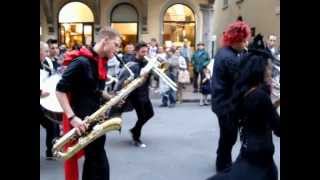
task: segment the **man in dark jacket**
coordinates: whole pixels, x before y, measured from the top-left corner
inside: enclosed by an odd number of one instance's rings
[[[213,68],[212,85],[212,110],[217,116],[219,123],[220,130],[220,134],[219,143],[217,151],[216,170],[219,172],[227,169],[231,166],[232,162],[232,155],[231,157],[232,148],[236,141],[237,137],[237,127],[236,120],[232,118],[232,115],[224,113],[224,110],[227,105],[227,100],[231,97],[232,87],[235,81],[237,74],[240,61],[241,53],[243,51],[250,36],[250,28],[245,22],[237,21],[228,26],[228,27],[224,33],[222,43],[222,48],[218,50],[217,54],[216,54]]]
[[[134,45],[130,43],[131,44],[127,44],[125,48],[126,49],[125,53],[122,57],[123,62],[126,63],[127,63],[134,60],[135,59],[134,56],[135,58],[135,53],[134,49],[135,49]],[[122,65],[121,66],[122,68]]]
[[[133,141],[135,146],[142,147],[146,147],[146,145],[142,142],[140,138],[141,136],[141,132],[142,128],[147,121],[153,117],[154,113],[153,107],[149,97],[149,91],[150,77],[148,74],[144,74],[143,69],[147,63],[144,58],[148,53],[148,47],[146,43],[140,42],[135,47],[136,54],[134,60],[127,64],[133,73],[135,78],[142,76],[149,76],[146,82],[136,89],[129,95],[127,99],[129,104],[135,109],[138,119],[134,127],[130,131],[132,134]],[[130,76],[129,72],[126,69],[122,69],[119,76],[119,81],[115,87],[115,92],[121,89],[125,80]]]
[[[205,51],[204,44],[205,43],[198,43],[197,46],[198,49],[197,50],[193,55],[191,59],[191,63],[192,61],[194,75],[193,80],[194,92],[198,92],[199,88],[199,85],[198,80],[200,74],[200,81],[201,83],[204,77],[203,69],[208,65],[210,61],[209,54]]]

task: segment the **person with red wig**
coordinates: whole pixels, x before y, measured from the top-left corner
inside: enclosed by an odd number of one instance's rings
[[[250,27],[246,22],[242,21],[237,21],[232,23],[227,27],[223,33],[221,41],[221,47],[216,54],[214,59],[213,74],[211,84],[212,92],[211,90],[212,95],[211,100],[212,110],[216,115],[218,119],[219,124],[220,132],[219,142],[217,150],[216,169],[219,172],[227,170],[231,167],[232,161],[232,155],[231,157],[232,148],[236,141],[238,132],[238,128],[236,122],[233,118],[231,114],[227,114],[224,110],[228,106],[227,99],[231,97],[232,93],[232,87],[237,77],[240,60],[242,55],[245,51],[245,48],[249,39],[251,35]]]
[[[273,135],[280,137],[281,133],[280,122],[280,116],[276,110],[279,104],[272,102],[270,97],[271,93],[272,65],[272,54],[267,51],[264,47],[259,45],[263,40],[259,36],[253,40],[260,43],[256,43],[248,49],[248,51],[241,60],[239,68],[239,76],[234,83],[231,97],[227,100],[228,106],[225,106],[224,113],[227,114],[232,115],[240,130],[240,142],[241,142],[239,154],[229,170],[214,175],[206,180],[278,180],[278,169],[273,158],[275,151],[275,147],[273,141]]]

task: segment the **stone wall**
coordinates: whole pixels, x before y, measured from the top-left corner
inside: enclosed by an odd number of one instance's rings
[[[250,24],[251,27],[255,27],[256,34],[261,33],[266,38],[271,33],[275,33],[278,37],[278,44],[280,44],[280,0],[244,0],[238,4],[235,2],[238,0],[229,0],[229,4],[227,8],[223,8],[223,0],[219,0],[215,1],[214,8],[214,12],[213,33],[217,36],[217,40],[219,40],[221,36],[223,31],[228,24],[236,20],[238,16],[242,16],[244,21]]]

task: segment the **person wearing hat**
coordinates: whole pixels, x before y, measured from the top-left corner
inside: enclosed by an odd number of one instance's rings
[[[201,42],[197,44],[197,49],[194,53],[191,59],[191,62],[193,66],[193,74],[194,72],[193,83],[194,91],[195,93],[199,91],[199,85],[198,80],[200,74],[200,81],[201,83],[204,77],[203,69],[209,64],[210,60],[208,52],[206,52],[204,46],[205,44]]]

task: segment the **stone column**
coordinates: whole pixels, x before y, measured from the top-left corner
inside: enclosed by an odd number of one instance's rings
[[[202,36],[203,41],[205,44],[205,48],[208,53],[209,53],[210,57],[212,57],[212,53],[213,29],[213,8],[212,4],[200,4],[200,9],[202,13],[203,17],[202,28],[203,29]]]
[[[100,20],[101,11],[100,4],[100,0],[95,0],[93,5],[94,7],[94,11],[96,12],[92,12],[95,14],[95,24],[97,25],[101,23]]]
[[[148,1],[146,0],[144,0],[140,3],[144,6],[141,7],[145,7],[141,13],[143,13],[139,16],[142,16],[141,22],[142,20],[141,27],[141,32],[139,29],[140,34],[144,34],[148,34],[149,29],[148,28],[148,9],[150,8],[149,5]],[[140,40],[141,38],[139,34],[139,36]]]
[[[97,38],[98,33],[101,27],[100,23],[101,24],[102,24],[101,19],[101,4],[100,6],[101,1],[99,0],[95,0],[94,5],[93,3],[94,7],[95,13],[94,11],[95,16],[95,20],[93,32],[92,31],[94,38],[93,36],[93,41],[95,42]]]
[[[48,24],[48,31],[50,36],[52,36],[49,38],[58,39],[58,23],[57,18],[54,17],[54,4],[53,0],[48,0],[48,11],[49,15]]]

